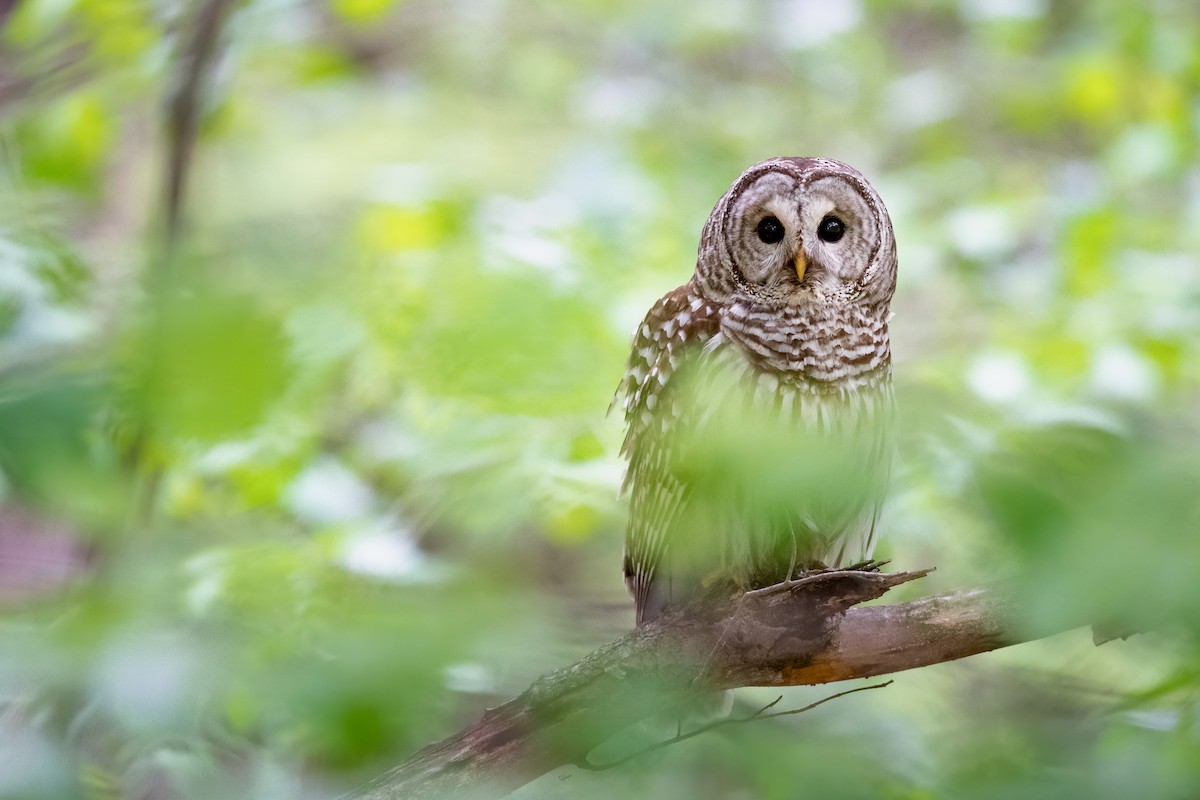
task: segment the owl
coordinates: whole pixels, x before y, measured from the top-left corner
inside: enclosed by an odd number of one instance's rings
[[[780,157],[748,168],[719,200],[703,228],[693,278],[655,303],[634,335],[631,354],[617,397],[623,401],[627,430],[621,453],[628,462],[623,488],[630,506],[622,570],[642,626],[669,608],[711,591],[745,590],[777,583],[809,569],[845,566],[868,559],[874,547],[876,523],[891,463],[892,374],[888,324],[897,268],[895,239],[888,213],[878,193],[859,172],[846,164],[823,158]]]

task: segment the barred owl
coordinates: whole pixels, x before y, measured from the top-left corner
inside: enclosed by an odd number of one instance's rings
[[[628,462],[624,485],[630,504],[623,569],[640,625],[657,618],[665,608],[716,589],[744,590],[776,583],[807,569],[845,566],[871,557],[876,521],[891,461],[892,376],[888,324],[898,262],[891,222],[879,195],[858,171],[840,162],[818,158],[775,158],[753,166],[743,173],[717,203],[703,229],[694,276],[654,304],[637,330],[621,388],[627,429],[622,451]]]

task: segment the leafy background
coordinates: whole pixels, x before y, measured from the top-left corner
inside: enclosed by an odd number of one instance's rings
[[[0,7],[0,798],[328,798],[351,788],[631,624],[618,569],[621,535],[619,420],[604,417],[633,328],[655,297],[687,279],[706,212],[743,167],[774,154],[823,154],[856,164],[878,187],[895,219],[901,263],[893,329],[902,435],[882,548],[898,567],[939,566],[910,596],[1019,574],[1033,625],[1080,613],[1141,635],[1095,648],[1086,630],[900,676],[890,688],[842,699],[809,714],[708,734],[601,775],[562,769],[517,792],[517,797],[795,798],[1195,797],[1200,790],[1200,592],[1200,167],[1200,10],[1189,0],[674,1],[256,0],[231,4],[196,100],[196,147],[181,152],[176,102],[192,70],[194,33],[208,4],[134,0],[19,0]],[[165,190],[171,164],[187,166],[185,202],[176,213]],[[794,689],[784,701],[801,705],[829,690]],[[744,689],[745,709],[776,696]]]

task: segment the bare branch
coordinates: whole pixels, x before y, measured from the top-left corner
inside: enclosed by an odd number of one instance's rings
[[[858,687],[836,693],[799,708],[769,713],[765,713],[783,700],[782,695],[748,716],[738,718],[730,717],[716,720],[652,745],[622,758],[602,764],[593,763],[585,756],[573,765],[591,771],[603,771],[617,767],[647,754],[677,743],[690,739],[720,727],[746,723],[805,713],[833,700],[852,694],[869,690],[884,688],[894,682],[889,680],[884,683]]]
[[[582,763],[590,751],[622,729],[649,716],[680,709],[706,693],[742,686],[812,685],[881,675],[964,657],[1067,629],[1033,631],[1016,619],[1012,590],[1004,587],[971,590],[899,604],[857,607],[898,585],[923,577],[927,572],[829,571],[806,576],[770,591],[760,591],[668,615],[596,651],[577,663],[541,678],[517,698],[489,711],[477,722],[445,740],[426,747],[354,796],[366,800],[500,796],[559,766]]]
[[[223,24],[232,4],[230,0],[208,0],[197,8],[189,39],[180,55],[174,88],[169,98],[167,122],[169,131],[169,150],[167,158],[165,229],[169,249],[180,232],[188,176],[201,115],[204,92],[217,52],[217,46]]]

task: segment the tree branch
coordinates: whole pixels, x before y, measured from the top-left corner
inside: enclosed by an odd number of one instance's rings
[[[737,687],[809,685],[876,676],[948,661],[1054,633],[1061,629],[1034,631],[1016,623],[1013,591],[1002,586],[964,591],[895,605],[856,606],[882,596],[893,587],[923,577],[928,571],[889,573],[844,570],[819,573],[723,602],[688,609],[665,617],[595,651],[580,662],[539,679],[519,697],[486,712],[480,720],[441,742],[429,745],[355,795],[363,800],[419,800],[423,798],[500,796],[561,765],[584,763],[590,751],[623,728],[647,717],[680,708],[709,692]]]

